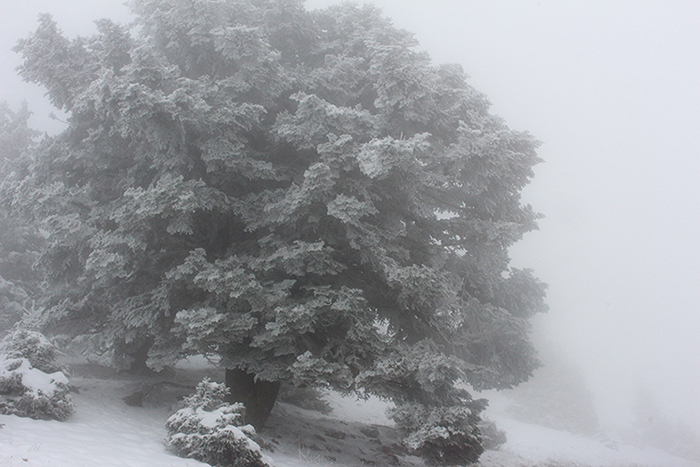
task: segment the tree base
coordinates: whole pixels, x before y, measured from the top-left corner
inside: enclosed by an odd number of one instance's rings
[[[246,423],[251,424],[258,431],[262,430],[273,408],[280,390],[280,382],[272,382],[259,380],[255,381],[255,375],[239,369],[226,369],[225,376],[225,384],[229,388],[230,394],[227,399],[228,402],[241,402],[246,408]]]

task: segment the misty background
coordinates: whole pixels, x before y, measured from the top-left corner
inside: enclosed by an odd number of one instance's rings
[[[544,215],[539,231],[531,232],[511,250],[514,267],[531,267],[548,286],[549,313],[535,318],[535,338],[577,366],[593,396],[602,426],[612,430],[630,424],[641,394],[668,419],[681,422],[700,432],[700,1],[592,0],[375,0],[375,4],[400,28],[411,30],[436,63],[460,63],[470,77],[469,83],[491,99],[493,112],[503,117],[512,129],[529,131],[543,143],[538,153],[545,162],[536,167],[533,183],[524,191],[524,200]],[[34,113],[30,124],[53,135],[63,129],[64,124],[47,116],[53,110],[37,86],[21,82],[15,71],[20,57],[10,50],[17,41],[36,29],[38,12],[50,12],[67,36],[94,34],[94,20],[105,17],[128,23],[129,11],[119,0],[0,0],[0,97],[16,111],[24,99]],[[306,0],[309,9],[332,5],[335,0]]]

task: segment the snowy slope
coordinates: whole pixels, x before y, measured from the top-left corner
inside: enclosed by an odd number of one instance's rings
[[[155,381],[147,378],[128,378],[108,372],[88,372],[82,369],[72,376],[72,382],[80,391],[72,395],[76,406],[76,414],[66,422],[39,421],[0,414],[0,466],[59,467],[193,467],[207,465],[196,461],[175,457],[166,450],[163,440],[165,436],[164,422],[172,409],[173,394],[162,393],[143,407],[130,407],[121,400],[143,384]],[[383,412],[384,406],[380,401],[360,402],[332,394],[330,401],[335,408],[334,413],[324,415],[285,404],[279,404],[270,420],[270,427],[263,435],[263,444],[277,467],[395,465],[422,466],[420,460],[401,451],[395,431],[388,426]],[[700,464],[675,457],[660,451],[639,449],[628,446],[608,447],[598,441],[560,431],[513,421],[495,414],[490,414],[508,434],[508,443],[499,451],[485,453],[480,463],[481,467],[643,467],[700,467]],[[183,378],[183,372],[172,376],[185,386],[200,378],[202,374],[191,372]]]
[[[614,445],[571,433],[519,422],[494,416],[493,418],[501,429],[505,430],[508,436],[508,441],[500,450],[499,456],[489,452],[481,461],[484,466],[497,466],[501,464],[486,462],[490,458],[507,457],[512,454],[513,459],[519,458],[523,464],[510,463],[502,464],[505,466],[517,465],[556,466],[584,466],[588,467],[603,466],[620,467],[624,466],[685,467],[700,467],[699,463],[677,457],[652,448],[644,449],[626,445]]]
[[[79,385],[80,393],[71,395],[77,412],[66,422],[39,421],[13,416],[0,415],[0,424],[5,424],[0,430],[0,466],[63,467],[152,467],[156,466],[191,467],[208,465],[199,462],[178,458],[167,453],[163,440],[165,436],[164,422],[167,416],[167,409],[129,407],[121,400],[125,381],[73,378],[73,384]]]

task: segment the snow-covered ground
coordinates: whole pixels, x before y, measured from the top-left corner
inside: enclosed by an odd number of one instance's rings
[[[71,381],[78,391],[72,395],[77,411],[67,422],[39,421],[0,414],[0,466],[63,467],[191,467],[208,465],[193,460],[179,458],[166,451],[164,421],[173,410],[177,392],[185,392],[201,378],[203,372],[193,369],[181,370],[170,377],[180,385],[158,386],[166,389],[152,393],[144,399],[144,407],[133,407],[124,403],[123,398],[160,378],[131,378],[94,367],[75,367]],[[262,437],[263,446],[277,467],[328,466],[422,466],[421,461],[401,451],[396,434],[387,424],[381,401],[361,401],[330,395],[329,400],[335,411],[327,415],[286,404],[278,404]],[[699,463],[679,458],[657,450],[607,443],[543,427],[514,421],[496,412],[488,413],[508,435],[508,441],[500,450],[485,453],[480,463],[481,467],[700,467]]]
[[[632,467],[652,466],[657,467],[700,467],[700,463],[680,458],[653,448],[642,448],[602,441],[544,427],[519,422],[496,416],[492,416],[500,428],[506,431],[509,441],[497,452],[491,452],[484,455],[481,462],[484,467],[538,466],[557,467],[593,467],[597,466]]]

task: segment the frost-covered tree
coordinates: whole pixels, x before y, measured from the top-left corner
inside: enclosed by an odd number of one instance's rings
[[[508,248],[536,225],[537,214],[520,200],[520,193],[531,177],[538,143],[527,133],[513,131],[489,111],[488,99],[468,85],[459,65],[434,66],[409,33],[396,29],[374,8],[345,4],[319,11],[306,11],[301,0],[138,0],[132,3],[137,29],[101,20],[95,37],[67,39],[48,15],[42,16],[37,31],[16,45],[24,60],[19,72],[26,80],[44,85],[52,102],[69,115],[66,130],[37,149],[31,172],[12,181],[16,198],[25,200],[26,214],[43,223],[51,244],[41,259],[52,285],[45,306],[45,324],[97,352],[108,352],[116,366],[162,368],[191,353],[218,356],[234,398],[246,404],[249,421],[260,428],[274,403],[280,382],[383,395],[396,403],[394,414],[412,447],[436,462],[457,463],[475,460],[481,451],[477,425],[483,401],[474,401],[462,382],[479,389],[509,387],[527,379],[538,363],[528,337],[528,317],[543,309],[544,286],[527,271],[509,268]]]
[[[16,113],[4,102],[0,102],[0,286],[0,337],[12,327],[31,307],[32,300],[36,297],[39,288],[40,276],[33,268],[43,244],[43,240],[34,223],[28,223],[14,208],[14,200],[11,194],[11,187],[6,192],[3,182],[11,174],[22,166],[23,158],[27,157],[34,145],[38,133],[29,127],[28,120],[31,114],[25,102]]]

